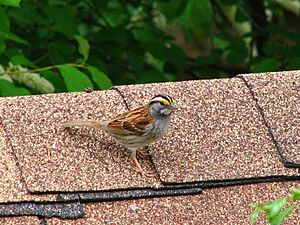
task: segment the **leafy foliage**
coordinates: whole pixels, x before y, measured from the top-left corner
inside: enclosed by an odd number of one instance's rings
[[[299,0],[276,1],[272,0],[158,0],[130,1],[108,0],[99,1],[93,0],[76,1],[0,0],[0,64],[5,69],[0,74],[12,77],[10,65],[25,67],[52,83],[55,92],[80,91],[87,87],[94,89],[107,89],[114,85],[122,84],[156,82],[193,79],[228,77],[241,73],[296,69],[300,69],[299,53],[300,49],[299,15]],[[14,86],[32,94],[46,93],[28,86],[28,82],[20,82],[14,80],[7,85],[1,85],[1,89]],[[0,91],[2,96],[12,92]],[[28,77],[23,70],[24,80]]]
[[[272,225],[278,225],[282,223],[286,217],[288,217],[296,206],[295,201],[300,200],[300,190],[294,188],[290,190],[290,195],[287,197],[281,198],[272,202],[267,203],[263,204],[252,204],[251,207],[255,209],[251,216],[251,222],[254,223],[262,212],[265,212],[267,221]],[[288,202],[290,203],[288,207],[285,207]]]
[[[81,91],[88,87],[90,88],[92,85],[92,83],[88,76],[82,72],[78,69],[67,65],[64,65],[58,68],[64,80],[68,91],[72,92],[73,91]]]

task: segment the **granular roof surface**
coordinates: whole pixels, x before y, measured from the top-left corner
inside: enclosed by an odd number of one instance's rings
[[[127,111],[121,98],[116,91],[104,91],[85,94],[67,94],[47,95],[24,97],[19,97],[7,100],[4,105],[2,111],[3,124],[10,140],[15,154],[22,171],[23,177],[29,190],[33,192],[42,192],[49,191],[53,192],[64,191],[82,191],[140,187],[149,186],[158,186],[159,184],[153,179],[147,179],[139,176],[132,168],[132,164],[126,150],[120,146],[110,137],[99,130],[91,129],[81,129],[77,132],[69,132],[62,127],[63,122],[79,119],[86,119],[95,120],[108,119],[122,111]]]
[[[95,224],[100,221],[103,224],[137,224],[141,225],[146,224],[207,224],[215,225],[224,224],[250,224],[250,215],[252,210],[249,206],[253,203],[259,203],[274,200],[288,194],[288,189],[292,187],[296,187],[300,188],[300,182],[286,182],[281,183],[273,183],[249,185],[220,188],[210,189],[204,190],[201,195],[197,195],[178,197],[170,197],[121,201],[101,203],[90,203],[85,205],[86,215],[84,218],[76,220],[69,220],[49,219],[49,225],[56,224],[60,225],[67,224]],[[296,210],[284,224],[293,224],[300,219],[300,211]],[[263,221],[266,219],[261,216],[259,221]],[[267,223],[258,223],[262,225]]]
[[[177,102],[177,109],[173,116],[168,135],[156,144],[150,147],[155,165],[163,182],[170,183],[201,181],[209,180],[232,179],[278,175],[292,175],[297,171],[285,168],[279,161],[276,149],[269,136],[268,131],[256,107],[249,90],[241,79],[236,79],[192,81],[158,84],[135,85],[118,87],[132,108],[140,105],[141,99],[151,99],[154,93],[166,93],[174,97]]]
[[[212,224],[248,224],[252,210],[249,205],[253,203],[268,202],[288,195],[290,188],[300,188],[299,161],[300,112],[298,107],[300,102],[300,70],[274,73],[240,75],[231,79],[205,80],[118,86],[106,91],[95,91],[91,93],[68,93],[19,97],[0,98],[0,224]],[[129,152],[108,135],[98,129],[92,128],[65,129],[62,125],[65,121],[81,119],[88,120],[107,120],[121,113],[147,103],[153,96],[160,93],[168,94],[176,99],[177,108],[172,117],[168,133],[163,138],[147,147],[151,154],[151,158],[139,159],[143,167],[156,175],[153,179],[145,178],[135,171]],[[297,207],[283,224],[297,224],[300,219],[300,211]],[[267,224],[264,217],[259,217],[257,224]]]
[[[300,147],[300,94],[300,74],[296,70],[284,73],[274,73],[260,74],[256,76],[250,75],[243,75],[243,77],[249,84],[257,100],[259,105],[262,109],[265,118],[273,133],[278,145],[283,152],[283,156],[289,161],[300,164],[300,154],[298,154]]]

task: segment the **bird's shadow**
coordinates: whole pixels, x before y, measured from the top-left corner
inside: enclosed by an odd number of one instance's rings
[[[68,132],[72,137],[73,142],[80,143],[84,143],[88,149],[87,156],[94,159],[100,163],[109,164],[118,162],[123,161],[130,156],[129,151],[122,146],[117,143],[112,137],[100,130],[92,128],[78,128],[76,129],[68,129]]]

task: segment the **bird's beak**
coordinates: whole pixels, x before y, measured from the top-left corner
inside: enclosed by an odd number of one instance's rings
[[[175,110],[176,108],[175,104],[171,104],[168,106],[171,110]]]

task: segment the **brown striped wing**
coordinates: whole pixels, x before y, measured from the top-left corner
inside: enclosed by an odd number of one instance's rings
[[[111,132],[116,133],[121,133],[130,135],[134,134],[139,135],[144,135],[148,133],[152,128],[153,118],[150,112],[149,113],[149,109],[144,106],[122,114],[114,119],[108,123],[107,127]]]

